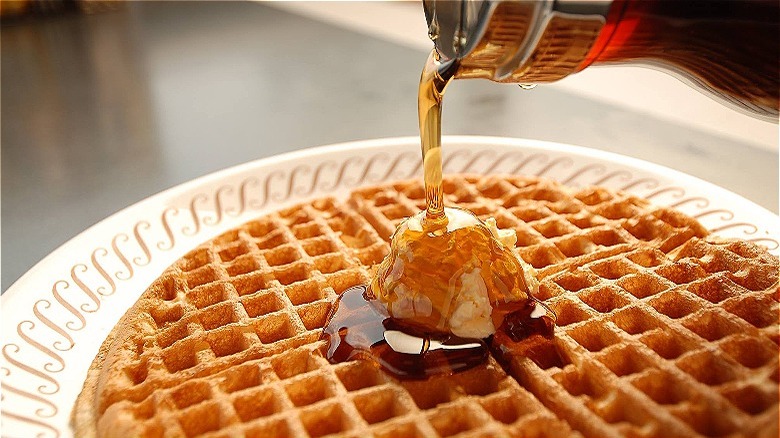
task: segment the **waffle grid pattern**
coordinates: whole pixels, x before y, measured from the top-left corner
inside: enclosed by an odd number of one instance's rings
[[[447,201],[497,219],[498,226],[517,230],[519,255],[536,268],[542,282],[538,294],[559,314],[555,343],[534,344],[538,364],[518,356],[510,361],[511,377],[492,359],[485,365],[457,375],[418,382],[397,382],[363,360],[331,366],[322,356],[319,333],[337,293],[370,279],[370,269],[389,251],[386,241],[399,221],[424,206],[424,190],[418,182],[360,190],[344,205],[328,199],[268,215],[223,235],[185,256],[158,279],[124,320],[126,328],[110,346],[98,372],[96,400],[79,400],[97,411],[92,419],[100,436],[140,435],[156,437],[377,436],[670,436],[760,435],[761,431],[777,432],[778,322],[777,260],[743,244],[714,245],[695,239],[707,233],[693,220],[634,198],[597,189],[585,189],[573,194],[557,184],[533,179],[456,177],[444,180]]]
[[[389,247],[358,214],[340,210],[331,199],[276,213],[232,231],[191,252],[165,273],[143,297],[139,311],[131,315],[137,335],[131,335],[120,350],[125,353],[119,368],[107,367],[99,409],[104,424],[103,435],[111,436],[113,421],[128,413],[138,428],[132,432],[150,437],[295,436],[317,437],[336,433],[347,436],[509,436],[528,429],[555,435],[570,434],[569,428],[509,377],[495,361],[453,378],[438,378],[425,383],[409,382],[400,386],[367,362],[353,362],[331,366],[322,355],[319,335],[332,302],[340,291],[369,280],[368,267],[380,262]]]
[[[530,178],[499,178],[459,176],[445,179],[443,186],[446,204],[469,209],[482,219],[494,217],[499,228],[514,229],[518,237],[517,248],[521,257],[543,274],[564,269],[574,260],[602,257],[612,253],[623,252],[642,242],[667,252],[695,236],[702,237],[708,233],[696,220],[669,209],[653,208],[648,202],[626,194],[620,194],[597,188],[587,188],[573,194],[566,188],[554,182]],[[360,190],[354,193],[351,201],[358,212],[365,217],[383,238],[388,240],[400,221],[426,207],[422,183],[406,182],[390,187],[378,187]]]
[[[654,250],[643,248],[587,264],[542,280],[539,296],[559,314],[556,344],[561,357],[549,354],[547,363],[536,363],[515,357],[512,366],[514,374],[545,403],[563,400],[570,409],[567,419],[573,427],[593,436],[759,436],[761,431],[777,431],[778,400],[777,260],[745,258],[734,252],[736,244],[720,246],[693,239],[679,250],[674,260],[665,259]],[[765,281],[747,286],[738,284],[739,277],[728,268],[763,270]],[[761,311],[750,313],[749,321],[742,318],[745,307],[761,301]],[[721,265],[706,262],[707,257],[730,259]],[[696,252],[709,254],[703,258],[690,255]],[[612,271],[603,271],[603,265],[612,265]]]
[[[481,218],[496,217],[499,227],[516,229],[519,254],[536,269],[541,284],[537,297],[545,301],[558,315],[555,344],[545,341],[530,347],[535,351],[519,352],[511,362],[512,375],[575,429],[589,436],[756,436],[778,430],[778,299],[778,260],[744,243],[715,244],[697,239],[707,233],[693,220],[668,209],[655,209],[637,198],[592,187],[573,193],[555,183],[522,178],[507,179],[459,177],[443,186],[449,202],[474,210]],[[358,191],[357,209],[386,237],[402,218],[424,207],[422,187],[413,183]]]
[[[338,211],[330,199],[312,205],[280,212],[223,235],[208,245],[191,252],[165,273],[145,296],[134,328],[141,334],[129,336],[128,355],[121,360],[128,366],[109,371],[100,410],[107,408],[119,411],[139,400],[148,400],[144,406],[168,407],[177,410],[195,402],[181,402],[180,391],[166,395],[160,388],[177,388],[183,381],[208,375],[252,359],[270,356],[317,340],[332,301],[340,292],[369,278],[364,266],[379,262],[386,252],[386,244],[359,222],[359,218]],[[155,430],[175,436],[196,436],[198,431],[193,425],[204,426],[199,420],[216,411],[200,407],[201,412],[157,416]],[[211,394],[208,384],[190,387],[193,394]],[[154,413],[143,408],[135,411],[143,418]],[[126,400],[113,404],[115,396]]]
[[[215,375],[186,381],[174,388],[157,391],[144,401],[129,408],[137,421],[143,422],[143,436],[232,437],[306,436],[315,437],[337,434],[341,436],[412,437],[449,436],[517,436],[524,430],[547,430],[547,437],[570,433],[569,429],[512,379],[506,376],[496,362],[460,375],[455,382],[443,379],[423,385],[411,383],[399,386],[373,366],[361,360],[332,366],[320,354],[318,342],[262,359],[246,361]],[[436,393],[430,393],[430,385],[435,385]]]

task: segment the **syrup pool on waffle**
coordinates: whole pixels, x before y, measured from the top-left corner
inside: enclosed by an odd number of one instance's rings
[[[402,222],[392,236],[390,254],[383,260],[370,284],[355,287],[344,292],[333,305],[323,336],[328,343],[327,358],[334,363],[354,359],[369,359],[399,378],[425,378],[435,374],[451,374],[481,364],[489,354],[488,344],[496,332],[500,331],[499,341],[495,343],[499,354],[510,345],[539,337],[552,338],[556,315],[533,296],[531,285],[536,281],[513,250],[516,240],[514,230],[500,230],[493,219],[483,222],[467,209],[445,207],[442,185],[441,124],[442,97],[458,66],[455,62],[440,63],[434,50],[427,61],[420,80],[418,103],[426,201],[426,209]]]

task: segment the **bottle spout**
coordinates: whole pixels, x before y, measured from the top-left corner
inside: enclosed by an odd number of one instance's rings
[[[470,54],[481,39],[489,20],[491,10],[495,7],[496,2],[491,0],[423,0],[423,6],[428,27],[428,36],[434,43],[436,49],[442,61],[461,59]]]

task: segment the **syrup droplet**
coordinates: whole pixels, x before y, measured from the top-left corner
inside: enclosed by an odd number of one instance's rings
[[[435,42],[438,39],[440,30],[438,20],[434,9],[434,14],[432,18],[431,22],[428,28],[428,35],[429,39]]]

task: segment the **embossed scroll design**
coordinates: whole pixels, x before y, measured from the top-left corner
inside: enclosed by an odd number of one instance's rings
[[[129,230],[117,232],[105,245],[96,247],[85,257],[88,261],[76,263],[69,268],[69,276],[53,281],[48,296],[45,292],[32,306],[32,315],[17,324],[18,341],[7,343],[0,350],[7,365],[1,368],[3,376],[2,397],[4,402],[7,394],[23,398],[38,407],[23,414],[13,412],[14,404],[6,403],[2,416],[40,431],[37,436],[60,436],[65,434],[54,422],[56,416],[65,414],[48,398],[60,391],[60,377],[67,368],[66,354],[77,345],[72,333],[84,330],[105,301],[120,290],[119,283],[130,280],[143,268],[152,265],[157,255],[175,249],[183,236],[197,236],[207,227],[219,226],[227,217],[235,218],[281,203],[329,193],[339,188],[349,188],[396,179],[409,178],[421,171],[420,153],[408,151],[400,153],[378,152],[371,155],[354,155],[340,161],[328,160],[315,164],[299,164],[288,169],[277,168],[263,175],[250,175],[235,184],[222,184],[210,193],[198,192],[186,201],[184,209],[167,206],[153,219],[138,220]],[[625,169],[613,170],[601,163],[579,165],[571,157],[519,150],[498,153],[489,149],[469,149],[461,146],[445,156],[444,164],[446,172],[491,174],[495,172],[539,176],[554,175],[564,184],[609,184],[625,191],[656,190],[643,196],[650,199],[666,196],[674,201],[673,206],[692,206],[700,211],[694,216],[719,219],[723,224],[712,231],[743,227],[746,235],[755,236],[758,230],[754,224],[734,222],[735,212],[721,208],[705,210],[711,203],[705,198],[688,196],[683,187],[662,187],[657,179],[637,176]],[[756,236],[753,240],[778,247],[778,242],[772,238]],[[33,387],[23,388],[24,382]]]
[[[263,177],[249,176],[235,185],[222,185],[209,194],[197,193],[186,202],[187,209],[167,207],[158,215],[157,220],[139,220],[129,230],[116,233],[106,245],[94,248],[88,256],[88,261],[77,263],[69,268],[69,277],[54,280],[49,295],[37,300],[32,307],[32,316],[16,324],[19,341],[6,343],[1,351],[7,366],[2,367],[3,377],[2,395],[4,402],[7,394],[23,398],[37,407],[31,413],[13,413],[13,404],[6,403],[2,416],[41,431],[37,436],[61,436],[64,432],[51,420],[62,412],[48,399],[61,391],[60,377],[67,367],[66,359],[62,354],[73,349],[76,343],[72,333],[86,329],[92,314],[99,312],[104,301],[117,292],[119,283],[133,279],[139,270],[152,264],[156,254],[176,249],[180,237],[198,235],[204,227],[218,226],[227,217],[239,217],[249,211],[257,211],[269,205],[336,189],[402,177],[409,177],[420,164],[416,154],[409,152],[392,156],[383,152],[369,157],[355,156],[342,161],[324,161],[315,166],[298,165],[288,171],[276,170],[270,172]],[[189,222],[179,228],[176,221],[180,217],[188,216]],[[401,175],[397,174],[410,168],[412,173]],[[201,215],[204,208],[214,214]],[[161,236],[152,241],[152,233]],[[120,266],[114,270],[107,266]],[[23,384],[33,385],[23,389]]]

